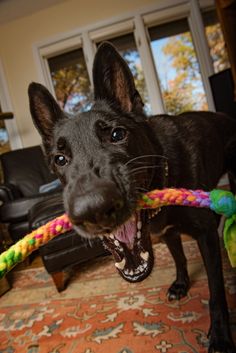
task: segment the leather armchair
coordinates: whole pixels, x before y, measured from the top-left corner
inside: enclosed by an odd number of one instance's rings
[[[60,186],[53,190],[45,193],[40,193],[39,190],[44,185],[52,182],[56,178],[55,175],[51,174],[45,162],[43,153],[40,146],[35,146],[5,153],[0,156],[2,167],[4,182],[0,187],[0,200],[2,204],[0,207],[0,222],[7,224],[10,237],[14,242],[28,233],[58,216],[64,213],[64,209],[62,197],[62,190]],[[73,230],[71,230],[53,239],[39,249],[45,268],[52,277],[58,291],[62,291],[65,287],[68,281],[70,272],[74,265],[77,265],[95,257],[108,254],[108,252],[104,249],[100,239],[90,242],[86,241]]]
[[[9,235],[14,242],[21,238],[30,231],[30,228],[28,218],[28,212],[34,205],[40,201],[49,199],[55,193],[61,193],[61,188],[59,187],[55,190],[49,192],[41,193],[39,191],[40,187],[51,182],[57,178],[52,174],[46,164],[43,153],[40,146],[35,146],[33,147],[25,148],[4,153],[0,157],[4,183],[0,185],[0,199],[1,203],[0,210],[0,222],[7,224]]]

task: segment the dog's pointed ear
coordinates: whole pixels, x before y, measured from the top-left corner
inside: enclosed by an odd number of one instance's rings
[[[138,91],[136,90],[133,76],[127,64],[114,47],[109,42],[103,42],[98,49],[94,61],[93,71],[94,93],[95,100],[106,100],[114,107],[124,112],[130,112],[143,113],[143,103]]]
[[[49,147],[52,143],[53,131],[56,123],[60,120],[66,118],[63,112],[54,98],[48,90],[42,85],[34,82],[29,85],[28,91],[30,107],[31,116],[36,127],[42,138],[45,147]]]

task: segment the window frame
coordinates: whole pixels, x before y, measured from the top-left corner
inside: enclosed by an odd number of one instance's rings
[[[97,29],[89,32],[89,38],[91,39],[95,54],[96,50],[96,43],[106,40],[112,39],[128,34],[133,34],[135,44],[140,57],[141,64],[145,79],[145,82],[149,98],[152,111],[157,111],[161,107],[160,114],[164,111],[163,101],[158,99],[161,93],[159,86],[159,82],[155,68],[153,66],[148,66],[147,62],[148,61],[153,60],[151,56],[151,49],[146,41],[146,33],[141,30],[143,30],[141,22],[142,20],[140,16],[135,16],[134,18],[124,21],[114,25],[107,26],[101,29]],[[158,90],[159,94],[157,95],[154,93]],[[142,40],[139,39],[142,35]],[[153,79],[154,76],[157,79]],[[145,69],[148,67],[149,70]],[[149,78],[152,77],[152,79]]]
[[[96,50],[95,41],[107,39],[127,33],[133,33],[140,58],[145,78],[151,106],[152,114],[164,114],[165,110],[159,81],[151,51],[150,40],[148,32],[148,26],[153,25],[154,21],[158,24],[171,21],[180,18],[187,18],[191,35],[199,64],[201,76],[209,109],[213,111],[215,110],[212,94],[208,78],[214,73],[213,66],[208,45],[201,13],[201,9],[210,9],[214,8],[214,0],[196,0],[175,0],[173,5],[173,0],[162,0],[156,5],[147,7],[104,21],[66,33],[60,34],[54,37],[33,45],[34,55],[38,72],[39,80],[55,95],[47,60],[49,56],[53,56],[63,52],[75,49],[75,47],[82,48],[90,80],[93,84],[92,75],[92,69],[93,61]]]
[[[0,60],[0,96],[1,108],[3,112],[13,112],[14,115],[14,110],[11,102],[7,81],[5,75],[4,68],[1,59]],[[14,118],[10,120],[5,120],[5,125],[9,138],[9,142],[11,149],[11,150],[20,149],[23,147],[19,132],[17,126],[15,116],[14,117]]]

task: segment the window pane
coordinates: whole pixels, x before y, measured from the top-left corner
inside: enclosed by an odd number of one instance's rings
[[[85,111],[89,109],[91,105],[91,87],[87,70],[86,65],[83,54],[82,49],[77,49],[48,59],[48,62],[53,83],[57,100],[60,105],[67,113],[74,114],[78,112]]]
[[[143,70],[141,64],[140,56],[136,46],[134,37],[132,33],[114,38],[109,38],[109,42],[111,42],[116,48],[129,65],[129,67],[133,74],[136,87],[140,94],[145,105],[144,109],[145,109],[146,113],[151,114],[151,108],[147,90]]]
[[[177,21],[162,25],[149,28],[149,32],[151,40],[151,46],[155,64],[159,79],[164,102],[167,113],[172,114],[178,114],[185,111],[194,110],[205,110],[208,108],[205,94],[201,78],[199,66],[193,44],[187,21],[185,18]]]
[[[226,47],[225,49],[225,44],[221,28],[217,16],[216,11],[212,10],[212,11],[205,12],[201,15],[203,15],[203,20],[205,27],[206,34],[210,51],[210,52],[213,62],[214,69],[215,73],[221,71],[230,67]]]
[[[5,152],[10,151],[10,146],[8,133],[6,128],[4,120],[1,120],[0,118],[0,154],[4,153]],[[1,106],[0,107],[0,114],[2,113]]]

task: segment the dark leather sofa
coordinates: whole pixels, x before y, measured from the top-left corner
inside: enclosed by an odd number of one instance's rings
[[[61,187],[51,192],[41,193],[39,192],[40,186],[48,184],[57,178],[50,172],[47,166],[40,146],[35,146],[33,147],[25,148],[4,153],[0,157],[2,171],[4,182],[0,186],[0,201],[3,203],[0,207],[0,222],[8,224],[8,231],[11,238],[14,242],[21,238],[30,231],[30,228],[28,218],[28,212],[32,207],[34,205],[40,201],[50,199],[51,195],[55,193],[61,193]]]
[[[0,157],[4,179],[4,183],[0,185],[0,199],[3,203],[0,207],[0,222],[8,225],[9,234],[14,242],[21,238],[30,231],[37,228],[52,219],[64,213],[62,194],[62,190],[60,186],[48,192],[40,193],[38,188],[53,181],[56,177],[49,170],[45,162],[42,150],[40,146],[36,146],[4,153]],[[109,254],[103,247],[100,238],[90,243],[77,234],[74,230],[71,230],[58,236],[50,241],[39,249],[44,264],[47,271],[51,274],[58,291],[63,291],[69,278],[68,275],[72,267],[95,257]]]

